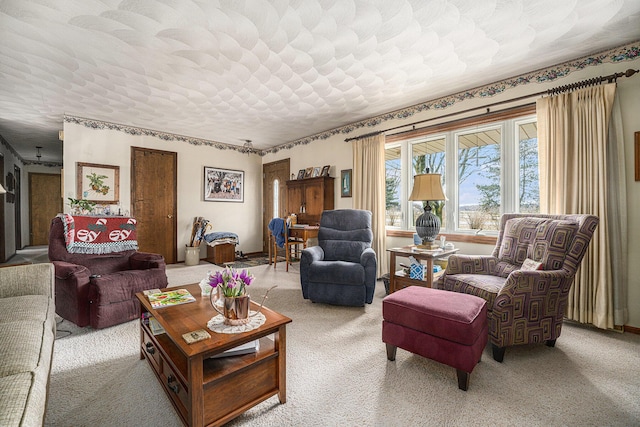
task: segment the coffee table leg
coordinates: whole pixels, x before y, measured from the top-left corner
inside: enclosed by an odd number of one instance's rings
[[[190,380],[189,389],[189,396],[191,401],[190,408],[190,413],[188,414],[190,426],[202,426],[204,423],[203,390],[201,385],[203,382],[203,359],[201,355],[190,358],[189,365],[189,382]],[[201,386],[196,386],[197,384]]]
[[[286,403],[286,327],[284,325],[279,327],[278,332],[275,333],[275,346],[278,353],[278,398],[281,403]]]

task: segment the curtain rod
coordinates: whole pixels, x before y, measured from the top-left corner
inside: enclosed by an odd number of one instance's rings
[[[464,110],[443,115],[407,124],[401,125],[378,131],[354,137],[347,138],[343,141],[347,142],[377,135],[381,133],[385,133],[411,126],[415,129],[415,125],[422,124],[431,121],[449,117],[483,109],[486,109],[486,113],[490,113],[490,108],[507,103],[511,103],[530,98],[543,95],[556,95],[565,92],[583,88],[600,84],[604,82],[611,83],[615,81],[620,77],[630,77],[639,72],[640,70],[629,69],[624,72],[616,73],[606,76],[597,77],[558,87],[535,93],[497,102],[479,107],[475,107]]]

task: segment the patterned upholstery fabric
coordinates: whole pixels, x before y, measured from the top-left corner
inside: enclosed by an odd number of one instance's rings
[[[504,214],[501,220],[499,235],[492,256],[451,255],[443,277],[435,285],[441,289],[480,296],[488,302],[489,338],[493,345],[501,348],[513,345],[551,341],[559,338],[567,301],[567,296],[575,275],[599,221],[596,216],[586,215]],[[519,269],[526,257],[543,263],[543,270],[525,271]]]
[[[44,424],[44,420],[47,392],[56,328],[54,294],[54,266],[49,263],[0,268],[0,361],[0,426],[40,426]]]

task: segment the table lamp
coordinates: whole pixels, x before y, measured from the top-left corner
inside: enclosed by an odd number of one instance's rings
[[[429,201],[447,200],[444,194],[441,183],[441,174],[436,174],[427,173],[414,176],[414,185],[409,200],[414,201],[422,201],[426,202],[423,213],[416,219],[416,231],[418,235],[422,240],[422,245],[418,246],[430,249],[439,247],[434,241],[439,232],[441,224],[440,218],[431,212],[432,209]]]

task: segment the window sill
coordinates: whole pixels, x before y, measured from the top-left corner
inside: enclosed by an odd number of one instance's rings
[[[460,234],[446,233],[442,233],[437,236],[445,236],[447,241],[456,242],[462,242],[467,243],[495,245],[497,240],[497,236],[475,235]],[[401,237],[412,238],[414,233],[413,231],[402,230],[386,229],[386,237]]]

